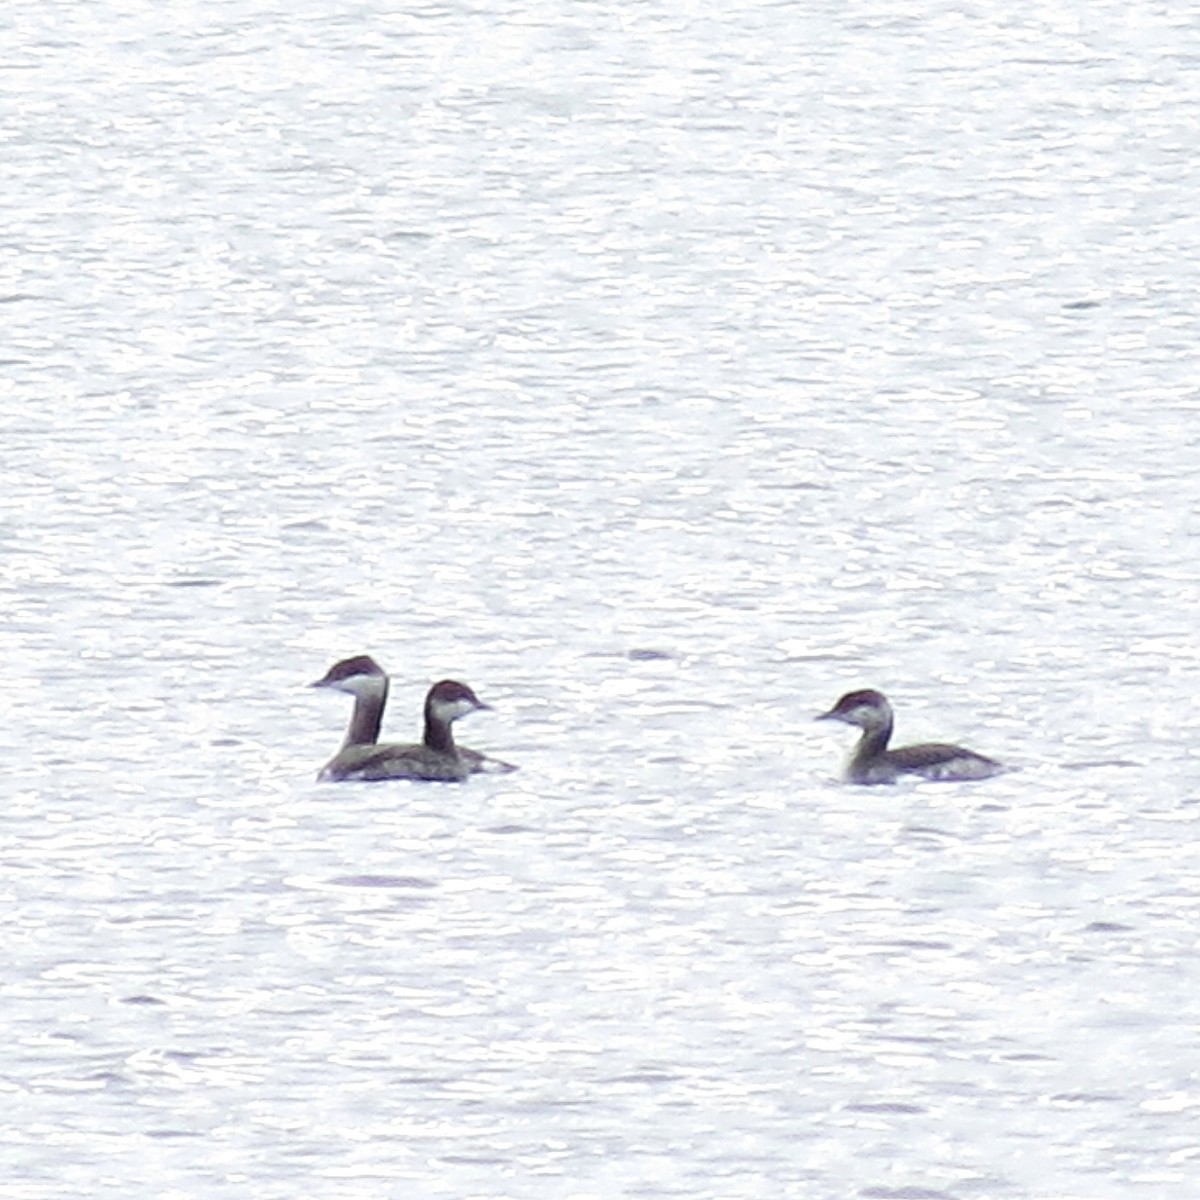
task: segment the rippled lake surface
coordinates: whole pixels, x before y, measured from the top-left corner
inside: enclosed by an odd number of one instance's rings
[[[419,1198],[797,1197],[806,1200],[1194,1200],[1200,1178],[1200,383],[1198,379],[1200,26],[1190,5],[630,3],[52,3],[12,0],[2,15],[0,562],[3,970],[0,1170],[6,1197]],[[316,784],[348,718],[348,700],[304,688],[337,658],[365,651],[394,674],[388,736],[412,738],[428,683],[458,676],[495,707],[463,723],[463,740],[522,767],[460,786]],[[893,697],[900,739],[960,740],[1019,768],[986,783],[854,789],[837,782],[852,731],[811,721],[843,692],[867,685]]]

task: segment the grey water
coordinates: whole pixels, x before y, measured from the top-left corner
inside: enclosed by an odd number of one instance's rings
[[[5,912],[0,1033],[0,1177],[5,1198],[801,1198],[805,1200],[1194,1200],[1200,1175],[1200,392],[1196,344],[1200,267],[1200,20],[1190,4],[571,2],[11,3],[0,17],[0,649],[0,884]],[[336,658],[370,652],[394,675],[387,736],[412,739],[429,682],[462,677],[495,709],[462,722],[462,740],[521,768],[459,786],[317,784],[348,718],[346,699],[306,690]],[[868,685],[892,697],[900,740],[958,740],[1017,769],[981,784],[848,788],[837,780],[851,731],[812,722],[842,691]]]

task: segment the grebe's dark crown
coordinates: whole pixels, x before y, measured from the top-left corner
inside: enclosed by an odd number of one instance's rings
[[[382,669],[369,655],[359,655],[339,661],[328,672],[326,678],[335,681],[363,674],[372,675],[383,674]]]
[[[860,689],[844,694],[830,710],[822,714],[816,719],[841,719],[858,709],[867,708],[883,712],[889,710],[890,706],[885,696],[879,691],[872,689]]]
[[[427,697],[427,705],[463,705],[478,709],[486,709],[490,707],[482,702],[468,685],[454,680],[443,680],[432,686]]]

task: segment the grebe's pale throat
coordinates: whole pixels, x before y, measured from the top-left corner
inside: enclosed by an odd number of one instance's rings
[[[837,720],[861,729],[863,734],[851,755],[845,771],[846,781],[857,784],[876,784],[893,783],[900,775],[911,774],[934,780],[958,781],[988,778],[1003,770],[1001,763],[955,744],[927,743],[892,749],[887,749],[893,727],[893,716],[890,704],[883,694],[870,688],[844,694],[834,707],[816,719]]]

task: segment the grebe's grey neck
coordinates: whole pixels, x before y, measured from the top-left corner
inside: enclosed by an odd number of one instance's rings
[[[454,755],[456,751],[452,730],[452,723],[461,716],[474,711],[487,710],[489,706],[480,701],[469,686],[452,680],[443,680],[432,687],[427,695],[424,708],[424,745],[437,753]]]
[[[389,688],[389,677],[373,659],[365,654],[339,661],[319,680],[310,686],[338,690],[354,696],[355,704],[343,746],[370,745],[378,741]]]

